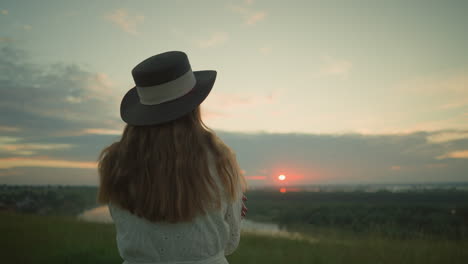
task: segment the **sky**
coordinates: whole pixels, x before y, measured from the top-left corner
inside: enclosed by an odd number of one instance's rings
[[[125,124],[119,117],[120,99],[134,84],[130,70],[143,60],[164,51],[179,50],[187,53],[193,70],[216,70],[218,74],[213,90],[201,106],[204,120],[237,154],[238,160],[251,186],[271,184],[360,183],[468,181],[468,66],[467,1],[377,1],[262,1],[258,0],[142,1],[20,1],[4,0],[0,5],[0,176],[0,184],[97,184],[96,160],[100,150],[118,139]],[[288,176],[284,182],[277,182],[280,174]]]

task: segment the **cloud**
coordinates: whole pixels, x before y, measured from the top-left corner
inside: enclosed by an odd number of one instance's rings
[[[454,114],[450,115],[446,118],[431,120],[427,121],[423,121],[415,120],[412,124],[407,126],[408,131],[434,131],[445,130],[464,129],[468,129],[468,123],[465,119],[466,119],[462,113],[458,114]],[[417,114],[422,113],[419,111],[414,107],[413,111],[414,111],[413,115],[417,116]],[[423,113],[429,111],[429,110],[426,106],[426,110],[422,110]],[[435,110],[431,112],[436,113]],[[408,115],[406,118],[409,119]],[[436,114],[441,114],[440,112]]]
[[[457,140],[464,139],[468,139],[468,131],[446,131],[448,132],[434,133],[427,137],[427,141],[433,143],[442,143]]]
[[[220,111],[213,110],[208,108],[208,109],[205,107],[204,107],[201,108],[203,121],[204,120],[211,120],[219,118],[225,118],[229,116],[229,115]]]
[[[468,159],[468,150],[462,150],[458,151],[454,151],[447,153],[443,155],[438,156],[437,159]]]
[[[67,185],[81,185],[96,186],[98,183],[98,178],[95,174],[96,168],[89,169],[75,168],[61,168],[39,167],[18,167],[11,169],[0,169],[0,182],[7,184],[34,185],[56,184]]]
[[[267,55],[271,54],[272,50],[273,49],[269,46],[264,46],[260,48],[259,51],[262,55]]]
[[[212,101],[216,103],[218,107],[222,107],[223,109],[228,108],[234,108],[240,106],[244,107],[247,105],[252,105],[271,104],[280,97],[278,96],[282,93],[278,90],[274,90],[267,94],[251,93],[245,93],[223,92],[214,92],[211,96]]]
[[[4,37],[0,37],[0,43],[7,43],[15,41],[11,38]]]
[[[0,142],[0,152],[6,152],[7,154],[14,155],[30,155],[38,153],[40,151],[49,150],[64,149],[72,147],[72,145],[68,144],[43,144],[39,143],[13,144],[1,144]]]
[[[23,25],[23,29],[27,31],[30,31],[32,28],[32,26],[30,25]]]
[[[425,167],[430,169],[439,168],[445,168],[449,165],[446,163],[429,163],[431,164],[426,164]]]
[[[0,126],[0,132],[17,132],[21,130],[20,128],[12,126]],[[0,142],[1,144],[1,139]]]
[[[229,35],[225,32],[217,32],[215,33],[214,33],[208,38],[204,40],[199,40],[198,43],[199,47],[204,48],[208,48],[218,46],[223,44],[226,43],[229,38]]]
[[[467,175],[468,163],[459,161],[467,156],[468,139],[462,139],[441,144],[434,144],[425,140],[436,132],[422,132],[403,134],[375,135],[347,134],[304,134],[236,133],[216,131],[223,141],[234,150],[242,170],[247,171],[245,175],[251,186],[275,185],[278,174],[285,174],[290,185],[300,184],[349,183],[378,183],[452,181],[468,181]],[[94,134],[83,134],[78,136],[46,137],[36,142],[42,144],[71,144],[73,148],[60,148],[48,150],[46,156],[33,156],[29,157],[7,156],[0,157],[0,179],[0,183],[33,183],[54,184],[71,183],[75,184],[94,183],[97,178],[95,159],[102,148],[119,139],[118,135]],[[32,144],[16,137],[8,137],[0,139],[4,144]],[[450,152],[443,161],[436,158]],[[437,131],[438,135],[449,131]],[[12,173],[17,175],[7,176]]]
[[[432,77],[423,77],[412,80],[402,84],[398,87],[403,91],[411,94],[415,94],[419,97],[424,96],[426,101],[433,100],[435,103],[434,110],[441,111],[452,111],[452,116],[454,111],[461,113],[468,107],[468,70],[461,70],[459,71],[448,75]]]
[[[203,104],[202,111],[204,118],[210,119],[225,118],[240,114],[236,110],[243,109],[241,110],[249,109],[263,105],[270,104],[274,103],[279,97],[279,90],[275,90],[267,94],[245,93],[223,92],[214,92],[205,100]]]
[[[9,169],[3,169],[5,170],[0,170],[0,177],[4,177],[17,175],[21,175],[22,174],[18,171]]]
[[[351,70],[353,65],[352,66],[352,62],[348,61],[349,60],[336,59],[329,56],[322,56],[322,58],[323,64],[319,70],[318,75],[319,76],[325,76],[329,75],[338,76],[347,76]]]
[[[400,81],[385,88],[388,91],[392,91],[386,94],[387,103],[383,102],[382,107],[386,107],[386,111],[390,113],[397,111],[400,112],[398,119],[403,120],[411,120],[411,124],[407,124],[407,129],[416,130],[434,131],[445,130],[468,129],[468,120],[465,114],[468,106],[468,69],[462,68],[451,72],[431,73],[431,75],[414,76]]]
[[[118,113],[120,96],[111,78],[104,73],[94,73],[72,64],[59,63],[43,65],[32,64],[28,53],[13,47],[0,48],[0,87],[2,91],[0,98],[0,149],[0,183],[67,183],[95,182],[97,178],[95,161],[102,148],[119,139],[123,124]],[[441,130],[432,132],[420,132],[388,135],[336,134],[281,134],[259,133],[233,133],[217,131],[218,135],[235,151],[242,169],[248,172],[252,184],[274,184],[274,177],[281,173],[286,174],[292,183],[389,182],[467,181],[468,163],[463,162],[467,155],[468,145],[467,130]],[[251,114],[259,104],[269,104],[277,100],[277,93],[268,94],[252,93],[214,93],[207,99],[209,115],[229,115],[231,110],[246,109]],[[265,180],[258,180],[255,176],[266,176]],[[400,170],[390,170],[394,166],[398,166]]]
[[[5,43],[10,42],[13,40],[11,38],[1,37],[0,38],[0,43]]]
[[[265,20],[267,13],[266,11],[255,10],[251,8],[253,1],[246,1],[243,6],[236,5],[232,5],[232,4],[228,5],[228,9],[232,11],[234,13],[241,15],[246,25],[253,25],[261,21]]]
[[[463,103],[467,103],[468,93],[467,85],[468,85],[468,69],[460,69],[462,70],[455,71],[448,74],[443,73],[439,74],[435,74],[428,76],[417,76],[410,79],[403,80],[394,87],[400,91],[417,94],[423,93],[427,95],[432,95],[439,96],[444,94],[453,95],[450,99],[454,99],[457,103],[460,99]],[[447,102],[448,104],[453,102]]]
[[[245,23],[249,25],[251,25],[255,24],[260,21],[264,20],[267,14],[267,13],[263,11],[259,11],[252,14],[247,17]]]
[[[300,183],[379,182],[419,182],[442,181],[468,181],[464,171],[468,170],[468,163],[464,164],[447,159],[444,163],[434,162],[437,156],[452,152],[464,147],[468,149],[468,138],[457,142],[457,144],[432,144],[425,139],[436,133],[442,133],[446,131],[380,135],[340,134],[282,134],[260,133],[218,133],[226,143],[235,150],[240,164],[243,169],[250,172],[248,176],[255,176],[259,175],[267,177],[264,181],[253,180],[250,184],[273,184],[276,176],[280,174],[293,175],[302,175],[302,178],[293,179],[292,183]],[[454,155],[460,157],[462,153]]]
[[[210,102],[216,103],[217,106],[224,109],[238,106],[242,106],[254,103],[258,99],[253,96],[248,94],[233,93],[219,92],[213,92],[213,94],[211,94],[211,98],[207,99],[207,101],[206,105],[212,105],[212,103]]]
[[[266,93],[255,93],[251,92],[247,93],[231,92],[225,92],[213,91],[210,95],[204,102],[202,108],[202,113],[204,120],[217,120],[214,122],[231,122],[228,120],[254,119],[253,114],[257,112],[264,111],[269,108],[273,108],[274,109],[266,114],[274,118],[284,111],[281,109],[275,108],[274,105],[280,97],[279,95],[283,92],[279,90],[273,90]]]
[[[49,178],[53,183],[76,182],[66,175],[76,175],[93,182],[96,176],[96,159],[101,149],[114,140],[118,129],[123,126],[119,116],[120,95],[110,77],[104,73],[93,73],[73,64],[56,63],[42,65],[31,63],[28,52],[11,46],[0,47],[0,88],[2,92],[0,103],[0,168],[1,181],[7,183],[37,182],[35,175],[47,183]],[[47,175],[52,169],[62,169],[63,175]]]
[[[228,9],[229,9],[233,12],[244,16],[248,16],[252,11],[249,8],[241,6],[233,5],[228,5]]]
[[[122,129],[112,129],[94,128],[91,128],[83,130],[83,133],[86,134],[104,135],[121,135],[123,131]]]
[[[0,13],[3,15],[8,15],[9,13],[9,11],[5,9],[1,10]]]
[[[10,143],[17,142],[22,139],[19,138],[17,137],[4,136],[0,136],[0,144],[6,144]]]
[[[461,98],[453,99],[449,102],[443,104],[438,107],[443,110],[461,108],[467,106],[468,106],[468,97],[466,98]]]
[[[0,125],[3,130],[14,127],[21,137],[48,135],[51,136],[66,130],[74,131],[81,130],[85,127],[106,127],[110,129],[117,128],[120,123],[119,111],[120,95],[116,92],[116,88],[105,73],[92,73],[72,64],[57,63],[49,65],[37,65],[30,63],[27,52],[11,47],[2,47],[0,51],[0,85],[2,92],[0,99]]]
[[[138,34],[137,27],[139,24],[143,23],[144,19],[144,15],[129,15],[128,11],[126,9],[120,8],[122,9],[117,9],[105,16],[105,19],[111,22],[117,26],[122,30],[125,32],[132,34]]]
[[[86,162],[65,160],[55,159],[50,159],[47,157],[28,158],[20,157],[12,157],[10,158],[0,158],[0,169],[9,169],[19,167],[42,167],[65,168],[71,168],[92,169],[97,168],[97,162]]]

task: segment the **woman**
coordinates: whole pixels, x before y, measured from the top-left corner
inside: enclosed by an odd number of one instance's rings
[[[103,149],[99,157],[100,186],[97,199],[99,203],[107,204],[115,224],[118,250],[125,263],[228,263],[225,256],[230,254],[237,248],[240,238],[240,222],[247,210],[243,204],[246,181],[240,172],[234,152],[220,140],[201,120],[200,105],[210,92],[216,77],[216,71],[192,71],[186,53],[173,51],[153,56],[139,63],[131,72],[136,86],[129,90],[122,99],[120,110],[122,120],[127,123],[120,140]]]

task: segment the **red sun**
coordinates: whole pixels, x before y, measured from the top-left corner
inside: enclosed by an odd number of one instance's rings
[[[278,176],[278,178],[280,181],[284,181],[286,178],[286,176],[282,174]]]

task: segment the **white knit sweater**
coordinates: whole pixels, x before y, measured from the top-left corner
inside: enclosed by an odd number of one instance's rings
[[[119,254],[124,260],[123,264],[131,264],[135,263],[144,264],[162,263],[167,264],[171,263],[196,264],[224,264],[228,263],[225,256],[231,254],[238,246],[240,239],[241,211],[242,207],[242,187],[238,185],[238,199],[233,203],[227,202],[224,190],[222,194],[222,206],[220,210],[212,211],[205,215],[196,217],[192,222],[178,223],[174,224],[161,222],[155,223],[139,217],[113,204],[109,204],[109,210],[114,221],[116,232],[116,238]],[[220,187],[220,181],[214,165],[213,157],[209,154],[210,162],[210,172]]]

